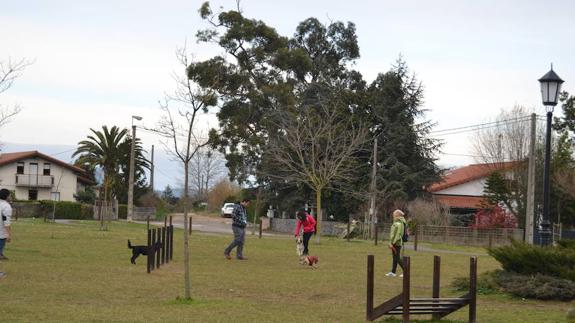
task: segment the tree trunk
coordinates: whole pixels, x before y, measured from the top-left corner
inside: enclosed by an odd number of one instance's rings
[[[316,243],[318,244],[320,243],[322,218],[321,199],[321,193],[322,189],[317,187],[316,192],[316,206],[317,210],[316,215],[317,213],[317,220],[316,218],[317,223],[316,230]]]
[[[185,174],[184,193],[183,209],[184,211],[184,262],[185,281],[184,292],[185,292],[184,299],[191,299],[190,288],[190,266],[189,243],[188,220],[188,205],[187,207],[188,199],[188,179],[189,174],[187,161],[184,165]]]

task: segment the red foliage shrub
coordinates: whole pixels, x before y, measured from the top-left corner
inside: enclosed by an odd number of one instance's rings
[[[486,208],[479,211],[474,215],[474,220],[470,227],[480,229],[503,228],[517,228],[517,221],[516,217],[499,206],[495,206],[490,208]]]

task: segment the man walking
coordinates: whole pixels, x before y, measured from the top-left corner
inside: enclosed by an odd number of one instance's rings
[[[230,244],[224,251],[224,255],[226,259],[230,260],[231,258],[230,252],[231,252],[233,248],[237,247],[236,252],[236,258],[239,260],[247,260],[247,258],[243,257],[243,249],[245,238],[245,229],[247,225],[247,212],[246,208],[250,205],[250,199],[244,199],[238,204],[236,204],[232,213],[233,222],[232,224],[232,228],[234,235],[234,240]]]
[[[4,251],[5,243],[11,241],[11,229],[10,225],[11,223],[12,209],[10,205],[7,201],[10,195],[10,191],[6,189],[1,189],[0,192],[0,260],[4,261],[9,259],[5,257],[3,251]],[[5,272],[0,272],[0,278],[5,276]]]

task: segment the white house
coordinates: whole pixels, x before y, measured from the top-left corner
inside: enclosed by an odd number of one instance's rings
[[[20,200],[52,200],[75,201],[74,196],[77,192],[82,191],[88,186],[95,185],[93,181],[89,179],[89,175],[81,168],[77,167],[36,151],[6,153],[0,154],[0,188],[5,188],[15,192],[16,198]]]
[[[504,177],[511,179],[512,177],[511,170],[518,165],[518,162],[502,162],[500,163],[472,164],[464,167],[448,171],[442,177],[441,181],[432,185],[427,189],[439,203],[451,209],[452,213],[474,213],[480,206],[483,201],[484,190],[487,178],[495,171],[499,171],[503,173]]]

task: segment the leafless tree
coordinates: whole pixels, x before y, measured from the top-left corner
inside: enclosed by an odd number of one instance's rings
[[[197,127],[198,118],[201,111],[206,111],[217,103],[215,96],[209,91],[203,90],[195,84],[187,77],[187,72],[182,76],[174,73],[174,79],[177,85],[174,95],[167,95],[164,101],[159,104],[162,114],[155,131],[166,138],[164,145],[170,154],[183,164],[184,174],[183,208],[184,218],[184,227],[188,229],[189,177],[190,162],[201,148],[207,145],[207,138],[203,138],[200,131]],[[184,230],[184,242],[185,298],[190,300],[190,272],[189,237],[188,230]],[[176,50],[176,58],[185,72],[191,63],[190,55],[185,46]]]
[[[200,199],[205,199],[209,190],[213,184],[220,176],[224,174],[225,168],[222,157],[217,151],[204,147],[197,152],[193,157],[190,163],[190,168],[189,172],[191,185],[193,186],[196,193],[196,197]]]
[[[523,160],[527,157],[529,152],[530,132],[530,126],[529,113],[525,107],[516,105],[509,111],[502,110],[494,122],[490,122],[489,125],[482,129],[477,133],[473,135],[473,148],[478,162],[485,163],[499,163],[507,161],[519,161]]]
[[[527,163],[523,163],[528,159],[529,152],[530,134],[530,114],[525,107],[516,105],[509,111],[503,111],[497,116],[496,120],[478,132],[474,133],[472,141],[475,155],[477,155],[476,160],[481,163],[495,164],[512,161],[519,162],[517,166],[509,170],[511,177],[507,177],[508,189],[511,194],[509,200],[505,202],[511,212],[519,219],[521,224],[524,223],[526,204],[527,178]],[[538,133],[536,137],[538,141],[544,138],[542,130],[544,128],[538,124],[537,127]]]
[[[7,61],[0,61],[0,95],[6,91],[11,88],[16,79],[20,77],[26,68],[34,62],[24,59],[14,61],[11,59],[9,57]],[[19,105],[9,106],[5,106],[0,104],[0,128],[10,122],[16,114],[17,114],[21,111],[21,107]]]
[[[277,113],[275,124],[277,131],[270,135],[268,144],[264,156],[273,165],[267,175],[290,184],[301,184],[309,186],[316,194],[317,220],[317,240],[320,241],[322,220],[321,207],[321,201],[322,191],[336,184],[347,183],[354,179],[354,171],[357,165],[355,157],[358,151],[368,139],[369,129],[363,125],[353,121],[349,114],[343,115],[341,106],[335,107],[342,102],[319,102],[315,105],[293,111],[283,110]]]

